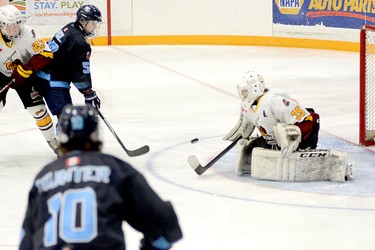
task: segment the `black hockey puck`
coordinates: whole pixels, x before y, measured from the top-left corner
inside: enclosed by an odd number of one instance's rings
[[[194,143],[196,143],[200,140],[197,138],[195,138],[191,140],[192,145]]]

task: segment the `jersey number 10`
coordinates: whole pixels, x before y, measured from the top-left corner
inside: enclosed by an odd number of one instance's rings
[[[89,242],[97,236],[97,210],[96,195],[93,189],[89,187],[79,189],[74,189],[68,190],[63,193],[59,192],[53,196],[47,201],[49,213],[51,214],[51,218],[47,220],[44,226],[44,235],[43,242],[45,247],[53,246],[57,243],[58,237],[68,243],[82,243]]]

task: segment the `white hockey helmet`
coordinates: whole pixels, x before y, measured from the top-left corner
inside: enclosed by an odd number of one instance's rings
[[[250,105],[255,101],[258,97],[263,95],[266,89],[264,79],[261,75],[254,71],[249,71],[247,72],[246,72],[241,81],[237,86],[239,96],[240,96],[241,100]]]
[[[21,32],[21,26],[24,22],[24,18],[20,11],[19,12],[18,8],[12,5],[6,5],[0,7],[0,30],[4,37],[10,40],[14,40],[17,39]]]

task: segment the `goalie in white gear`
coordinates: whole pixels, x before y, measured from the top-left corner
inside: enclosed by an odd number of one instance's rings
[[[43,86],[39,84],[34,84],[34,73],[42,68],[52,61],[53,55],[48,46],[43,40],[39,38],[34,29],[24,24],[24,18],[19,10],[13,5],[0,6],[0,74],[0,87],[1,89],[13,80],[15,81],[10,87],[15,89],[25,108],[33,117],[39,129],[47,141],[49,146],[57,153],[57,148],[53,123],[45,104],[43,97],[39,94],[48,91],[48,86]],[[6,105],[6,97],[8,89],[0,95],[0,110]]]
[[[284,92],[267,88],[263,77],[255,71],[248,71],[237,86],[239,95],[241,99],[241,112],[239,121],[236,125],[223,139],[233,141],[239,137],[243,137],[238,143],[238,155],[236,165],[236,174],[239,175],[246,173],[250,174],[254,177],[262,179],[287,181],[328,180],[342,181],[345,179],[353,177],[353,166],[347,163],[347,158],[345,153],[339,157],[329,151],[328,154],[313,154],[308,157],[312,158],[318,155],[321,158],[328,158],[323,160],[323,165],[320,161],[316,167],[310,159],[307,163],[303,158],[307,158],[306,155],[296,157],[296,151],[313,152],[320,152],[317,148],[319,128],[320,130],[319,116],[313,109],[301,107],[297,101]],[[343,170],[338,172],[339,177],[336,176],[328,178],[329,174],[322,174],[324,168],[329,172],[332,165],[336,165]],[[314,176],[305,176],[305,172],[311,172],[315,167],[316,169]],[[257,150],[255,156],[253,153],[253,148],[263,148],[263,151]],[[257,136],[255,129],[256,127],[261,136]],[[333,160],[334,157],[340,158],[340,162]],[[293,170],[288,167],[293,165]],[[327,153],[327,149],[323,151]]]

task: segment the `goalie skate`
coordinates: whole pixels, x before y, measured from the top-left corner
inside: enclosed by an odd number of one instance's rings
[[[348,181],[352,181],[354,178],[355,168],[354,163],[349,163],[347,164],[346,173],[345,180]]]

